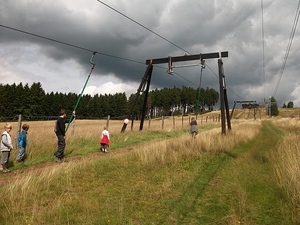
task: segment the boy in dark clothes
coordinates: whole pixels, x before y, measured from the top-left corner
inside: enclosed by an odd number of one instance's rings
[[[66,138],[65,131],[65,124],[71,122],[75,117],[75,111],[73,111],[73,116],[71,120],[66,120],[66,110],[62,109],[60,112],[59,117],[56,122],[55,132],[58,139],[58,149],[55,155],[56,157],[55,162],[57,162],[59,163],[63,161],[64,154],[64,150],[66,145],[65,138]]]

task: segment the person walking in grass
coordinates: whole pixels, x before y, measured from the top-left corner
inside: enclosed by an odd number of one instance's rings
[[[110,141],[109,132],[106,125],[105,127],[104,125],[103,130],[101,134],[100,144],[101,146],[101,151],[106,153],[110,144]]]
[[[55,129],[56,130],[54,130],[58,139],[58,148],[56,154],[55,153],[56,159],[55,157],[55,162],[59,162],[57,163],[63,162],[65,146],[66,146],[66,140],[65,142],[66,137],[65,128],[65,124],[71,122],[75,117],[75,111],[73,111],[73,116],[71,120],[71,121],[66,119],[67,112],[63,109],[61,109],[59,116],[59,117],[56,122]]]
[[[193,135],[191,136],[196,136],[198,133],[197,122],[193,116],[191,119],[190,126],[191,126],[190,129],[190,133]]]
[[[13,150],[12,140],[11,137],[10,132],[12,129],[12,128],[11,124],[7,123],[6,123],[4,127],[4,131],[1,136],[1,142],[0,146],[2,154],[2,156],[0,162],[1,168],[0,166],[0,171],[2,171],[4,173],[10,172],[11,171],[7,169],[7,165],[9,161],[10,155],[11,150]]]
[[[29,129],[29,125],[28,124],[24,124],[22,127],[22,130],[20,134],[18,139],[19,143],[19,147],[20,147],[18,155],[16,160],[18,161],[16,162],[24,162],[26,155],[26,147],[28,144],[28,140],[27,133]]]

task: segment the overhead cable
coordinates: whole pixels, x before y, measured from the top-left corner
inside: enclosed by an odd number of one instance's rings
[[[266,98],[265,87],[266,84],[265,79],[265,45],[264,28],[264,15],[263,0],[261,0],[261,10],[262,26],[261,25],[262,33],[262,61],[263,62],[262,69],[263,77],[264,89],[264,99]]]
[[[61,41],[55,40],[57,39],[50,38],[40,35],[25,31],[1,24],[0,23],[0,27],[6,28],[12,30],[23,33],[29,35],[37,37],[43,39],[61,44],[71,47],[86,51],[94,53],[95,51],[85,48],[75,45],[71,44]],[[112,55],[97,51],[96,54],[98,54],[109,57],[113,58],[122,59],[120,60],[128,61],[144,65],[144,62],[140,62],[135,60],[130,59]],[[196,86],[194,83],[180,75],[181,74],[176,73],[178,76],[195,85]],[[165,68],[157,66],[154,67],[166,69]]]
[[[121,15],[125,17],[135,23],[152,33],[166,41],[176,47],[190,54],[189,52],[177,45],[171,41],[162,36],[150,29],[133,19],[121,12],[105,3],[103,1],[97,0],[100,4],[101,3],[107,7],[111,9]]]
[[[86,51],[93,53],[96,52],[93,50],[78,46],[79,45],[70,44],[62,41],[56,40],[52,38],[50,38],[40,35],[25,31],[8,26],[1,24],[0,23],[0,27],[6,28],[12,30],[23,33],[29,35],[33,36],[47,40],[61,44],[71,47]],[[96,50],[97,54],[103,55],[109,57],[115,58],[127,61],[136,62],[134,63],[144,64],[144,62],[140,62],[135,60],[130,59],[105,53],[97,51]]]
[[[299,8],[300,6],[300,0],[299,1],[298,6],[297,8],[295,17],[291,32],[289,41],[284,58],[284,60],[282,64],[279,76],[274,92],[273,96],[274,98],[276,94],[282,77],[286,64],[289,54],[293,40],[293,39],[296,29],[299,18],[300,12]]]

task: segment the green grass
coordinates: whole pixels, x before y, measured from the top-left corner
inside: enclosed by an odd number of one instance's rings
[[[292,219],[292,214],[287,204],[283,204],[287,200],[283,198],[283,194],[276,184],[271,164],[267,160],[267,152],[273,150],[280,139],[282,132],[269,122],[264,122],[262,128],[261,132],[257,138],[251,142],[242,144],[230,152],[230,154],[222,154],[214,158],[215,166],[213,162],[208,169],[212,175],[210,181],[205,177],[196,180],[194,186],[200,187],[205,185],[206,191],[202,188],[198,191],[192,192],[190,196],[201,196],[194,200],[193,206],[196,210],[191,210],[189,216],[185,218],[183,224],[193,224],[197,222],[199,224],[263,224],[293,224]],[[210,174],[206,170],[205,175]]]
[[[0,203],[0,223],[5,225],[16,224],[78,224],[83,225],[98,224],[122,224],[126,225],[151,224],[222,224],[272,225],[276,224],[289,225],[293,224],[292,214],[287,201],[275,181],[272,165],[269,161],[267,156],[275,149],[283,134],[277,127],[270,122],[263,122],[260,132],[255,139],[248,142],[242,142],[235,148],[225,152],[220,151],[217,155],[206,154],[181,157],[175,162],[168,158],[162,163],[143,163],[137,154],[129,153],[89,159],[91,161],[79,161],[73,164],[62,164],[57,166],[57,173],[45,177],[31,176],[32,184],[23,184],[14,187],[6,186],[0,187],[3,196]],[[167,139],[175,143],[179,135],[184,135],[187,131],[176,131],[172,132],[147,132],[135,133],[128,139],[125,133],[115,137],[111,150],[140,142],[158,141]],[[77,145],[84,149],[85,154],[94,151],[95,147],[88,151],[92,145],[83,140],[78,140]],[[73,146],[71,150],[70,156],[80,154]]]
[[[149,141],[157,141],[176,137],[187,133],[189,131],[186,129],[180,129],[178,130],[173,130],[169,132],[163,131],[157,131],[151,132],[145,131],[139,132],[121,133],[115,134],[111,136],[111,145],[108,150],[112,151],[115,149],[121,148],[138,143]],[[42,144],[38,145],[31,145],[27,151],[27,155],[29,155],[29,160],[26,160],[26,162],[21,164],[19,163],[15,163],[13,156],[12,155],[8,167],[12,170],[16,170],[33,166],[44,163],[53,161],[57,148],[56,141],[55,139],[54,145],[47,149]],[[95,136],[95,137],[91,139],[82,137],[74,139],[72,137],[67,139],[66,143],[65,156],[67,158],[77,156],[86,156],[89,154],[97,152],[100,150],[99,137]],[[46,149],[38,153],[40,154],[31,154],[31,148],[40,149]],[[213,128],[213,126],[203,128],[203,130],[207,130]]]

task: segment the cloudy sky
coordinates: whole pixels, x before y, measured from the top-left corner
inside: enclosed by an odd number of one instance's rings
[[[181,56],[188,54],[210,53],[228,51],[229,57],[223,59],[226,85],[228,89],[228,100],[231,107],[235,101],[256,101],[263,104],[264,100],[273,95],[280,106],[293,100],[295,107],[300,107],[300,80],[299,76],[300,40],[297,25],[299,1],[293,0],[284,1],[278,0],[164,0],[102,0],[54,0],[1,0],[0,9],[0,83],[11,84],[40,82],[45,92],[80,93],[87,79],[91,69],[90,59],[93,51],[98,51],[93,60],[96,64],[85,90],[84,94],[112,94],[125,92],[127,96],[136,92],[147,67],[144,61],[151,59]],[[151,88],[176,87],[189,86],[196,89],[200,84],[200,66],[195,66],[178,68],[174,68],[175,75],[167,75],[167,64],[157,64],[153,70]],[[213,88],[219,91],[218,70],[218,59],[207,59],[200,86]],[[183,63],[185,65],[198,65],[196,60]]]

